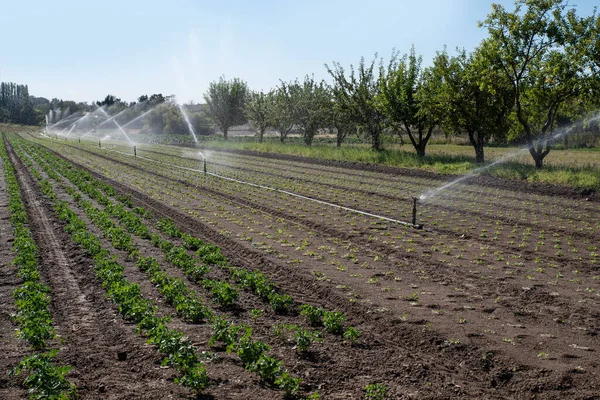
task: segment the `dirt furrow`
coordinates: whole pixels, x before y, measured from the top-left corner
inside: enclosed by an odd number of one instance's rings
[[[164,215],[173,218],[183,230],[219,244],[234,263],[252,269],[259,269],[273,277],[283,289],[313,303],[332,305],[345,311],[355,321],[375,335],[375,340],[389,347],[390,351],[408,352],[429,367],[435,365],[436,371],[444,371],[453,381],[463,385],[471,396],[483,393],[489,398],[496,390],[487,386],[502,387],[501,393],[521,393],[533,386],[536,392],[547,394],[554,393],[558,396],[565,390],[578,398],[585,398],[598,385],[593,383],[596,367],[587,356],[579,359],[582,365],[591,367],[589,374],[566,370],[572,362],[565,362],[558,367],[543,370],[536,367],[530,358],[521,365],[520,351],[500,351],[508,356],[495,358],[491,370],[484,370],[481,353],[488,348],[469,344],[454,351],[443,346],[444,337],[435,332],[427,331],[418,324],[402,324],[393,315],[369,314],[369,308],[359,304],[348,304],[348,299],[335,290],[327,282],[317,282],[302,269],[293,269],[277,260],[245,245],[238,240],[226,237],[207,225],[186,215],[127,186],[106,179],[98,174],[94,175],[100,179],[106,180],[126,193],[130,193],[137,202],[144,204],[158,215]],[[415,258],[409,261],[418,263],[410,268],[437,268],[448,273],[447,265],[431,265],[431,260]],[[512,307],[519,307],[519,313],[531,313],[526,309],[527,299],[510,299]],[[536,326],[528,328],[536,335],[552,327],[537,327],[534,315],[527,319]],[[456,330],[456,325],[439,326],[443,329]],[[295,215],[286,213],[279,216],[288,220]],[[295,216],[303,226],[307,226],[302,216]],[[240,198],[230,194],[232,201],[239,204]],[[115,159],[95,155],[114,163]],[[149,173],[153,172],[137,167],[141,172]],[[280,211],[274,210],[262,210],[267,213]],[[192,187],[190,182],[180,182]],[[407,365],[415,366],[411,360]],[[476,327],[478,321],[471,321]],[[446,292],[452,292],[452,286]],[[567,380],[569,385],[562,384]],[[175,180],[168,177],[162,179]],[[453,280],[452,285],[459,281]],[[136,167],[123,163],[132,168]],[[537,340],[532,336],[531,341]],[[497,289],[495,285],[489,287]]]
[[[93,275],[92,261],[79,251],[64,232],[42,198],[27,170],[10,147],[9,156],[16,169],[21,189],[31,221],[31,229],[40,251],[40,267],[42,275],[49,283],[52,293],[52,312],[56,330],[63,343],[60,349],[59,359],[62,363],[74,366],[68,378],[77,385],[81,398],[97,398],[126,399],[130,398],[163,399],[166,393],[185,396],[187,391],[172,382],[173,374],[169,369],[160,369],[158,353],[151,347],[146,346],[143,339],[133,332],[133,326],[127,326],[104,297],[104,293]]]
[[[26,398],[26,391],[18,385],[22,382],[22,377],[8,377],[8,371],[17,365],[30,352],[25,343],[18,340],[15,334],[16,325],[12,323],[11,316],[16,310],[12,293],[22,283],[16,274],[17,270],[11,263],[14,254],[12,250],[13,234],[9,219],[9,197],[5,180],[2,159],[0,157],[0,347],[2,351],[0,355],[0,370],[2,374],[0,378],[0,398],[7,400]]]

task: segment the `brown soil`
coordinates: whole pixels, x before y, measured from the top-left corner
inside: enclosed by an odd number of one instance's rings
[[[107,155],[72,148],[67,157],[156,214],[173,218],[182,230],[219,245],[234,265],[260,270],[274,279],[282,290],[300,301],[345,311],[349,322],[364,332],[361,346],[351,349],[333,341],[317,349],[318,357],[310,362],[293,356],[283,346],[275,351],[304,378],[310,389],[317,389],[326,398],[361,398],[364,385],[378,382],[390,387],[391,398],[599,398],[598,332],[598,267],[578,258],[554,255],[551,247],[542,253],[513,245],[505,235],[493,242],[479,231],[465,234],[471,224],[466,218],[472,215],[485,222],[501,221],[521,230],[540,229],[551,243],[552,233],[572,236],[572,245],[581,250],[600,242],[596,231],[579,231],[572,226],[556,227],[551,220],[529,218],[537,212],[524,208],[517,213],[525,217],[498,219],[484,210],[471,213],[460,205],[430,205],[430,212],[459,214],[453,221],[458,230],[437,227],[432,231],[414,231],[394,226],[373,225],[371,220],[355,219],[352,226],[345,224],[344,216],[269,195],[222,186],[159,168],[155,169]],[[476,184],[500,191],[515,200],[527,194],[549,203],[565,204],[578,194],[559,188],[483,178]],[[326,167],[347,168],[349,179],[368,179],[352,165],[280,155],[279,159],[305,163],[308,171],[331,173]],[[392,182],[397,175],[443,181],[446,177],[419,171],[361,165],[361,169],[379,173],[382,182]],[[297,250],[301,238],[311,239],[307,249],[315,253],[331,248],[328,260]],[[277,236],[276,227],[289,233],[292,247],[268,238],[267,233]],[[266,232],[252,242],[235,233],[247,233],[251,229]],[[254,388],[239,391],[236,398],[253,398]],[[594,200],[586,208],[587,215],[600,215]],[[498,261],[481,255],[482,251],[498,254]],[[241,309],[256,307],[254,300],[246,300]],[[67,263],[78,263],[75,254],[66,254]],[[268,329],[258,326],[256,330],[268,340]],[[283,162],[281,172],[270,172],[271,178],[286,174]],[[267,252],[255,241],[262,240],[271,246]],[[376,196],[378,191],[365,189],[361,195]],[[228,398],[224,391],[214,390],[216,398]],[[448,249],[448,254],[431,249],[435,246]],[[341,255],[346,251],[355,259],[354,263]],[[277,321],[277,316],[268,316],[267,324]],[[194,332],[200,340],[205,340],[200,331]],[[243,153],[263,158],[262,153]],[[225,380],[227,368],[219,372]],[[561,218],[559,208],[551,211]],[[100,368],[114,368],[106,362]],[[241,312],[237,318],[246,322]],[[386,201],[400,200],[389,196]],[[402,239],[389,243],[396,236]]]
[[[74,246],[42,198],[26,168],[9,147],[9,157],[15,166],[31,223],[30,228],[40,251],[40,268],[43,279],[52,288],[52,312],[54,324],[61,341],[57,363],[74,367],[67,377],[77,386],[80,398],[125,399],[133,398],[160,399],[184,395],[188,392],[172,382],[173,374],[171,370],[159,368],[160,357],[154,349],[146,345],[143,338],[134,333],[133,326],[125,324],[111,304],[105,299],[103,291],[93,274],[92,261]],[[126,360],[120,361],[118,357],[119,351],[127,354]]]
[[[5,180],[2,160],[0,157],[0,347],[2,351],[0,355],[0,370],[2,374],[0,378],[0,399],[18,399],[26,397],[26,392],[19,385],[23,378],[8,377],[8,371],[16,366],[25,356],[29,355],[29,351],[25,343],[17,339],[15,335],[16,326],[11,321],[11,316],[16,310],[12,294],[15,289],[22,283],[16,274],[16,267],[10,264],[14,256],[12,250],[13,236],[8,214],[9,197]]]

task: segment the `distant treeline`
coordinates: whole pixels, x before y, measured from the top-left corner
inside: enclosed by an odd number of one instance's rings
[[[171,134],[189,135],[189,129],[180,109],[172,100],[172,96],[165,96],[161,94],[143,95],[138,97],[137,101],[128,103],[115,96],[109,94],[102,100],[91,103],[85,102],[78,102],[54,98],[50,100],[43,97],[36,97],[29,94],[28,86],[10,82],[3,82],[0,86],[0,122],[28,125],[58,124],[58,128],[66,127],[87,113],[92,113],[100,107],[109,115],[113,116],[122,113],[115,119],[120,125],[124,125],[143,114],[147,113],[144,117],[134,121],[126,127],[145,133],[157,135],[164,134]],[[208,116],[206,105],[199,104],[182,105],[196,134],[201,135],[210,135],[215,133],[215,125]],[[105,119],[101,118],[91,119],[83,119],[78,123],[79,129],[110,128],[110,123],[100,126]]]
[[[29,93],[27,85],[21,85],[14,83],[6,83],[2,82],[0,85],[0,121],[29,125],[35,125],[39,123],[39,116],[34,108],[34,103]]]

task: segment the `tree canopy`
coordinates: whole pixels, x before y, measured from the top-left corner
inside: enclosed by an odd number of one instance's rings
[[[559,109],[567,100],[581,94],[592,71],[588,66],[580,64],[583,44],[576,38],[585,38],[588,32],[577,33],[575,29],[583,22],[563,0],[518,0],[512,13],[497,4],[492,5],[492,11],[480,25],[488,28],[489,36],[482,44],[482,50],[500,69],[511,83],[514,100],[514,115],[521,127],[523,137],[535,162],[536,167],[542,168],[544,159],[551,150],[553,131]]]
[[[246,118],[244,112],[244,108],[249,99],[250,92],[246,83],[238,78],[228,81],[221,77],[218,81],[210,83],[209,87],[204,97],[209,109],[210,115],[224,134],[224,139],[228,139],[228,131],[231,126],[239,125],[246,122]]]
[[[333,69],[326,64],[326,69],[334,80],[333,95],[337,106],[337,110],[346,114],[348,119],[368,134],[371,139],[371,147],[378,151],[382,149],[381,135],[384,130],[386,118],[384,112],[376,106],[376,99],[380,92],[379,77],[376,70],[377,54],[370,64],[366,64],[364,58],[360,60],[357,71],[351,64],[350,71],[347,75],[344,69],[338,62],[333,62]]]

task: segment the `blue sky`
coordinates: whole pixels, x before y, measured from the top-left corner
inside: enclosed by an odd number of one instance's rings
[[[1,25],[0,80],[28,84],[32,95],[86,101],[99,100],[109,93],[131,102],[142,94],[162,93],[166,95],[175,94],[180,102],[200,101],[209,83],[221,76],[243,78],[254,90],[268,90],[283,81],[313,73],[317,79],[330,79],[323,64],[338,61],[344,66],[357,63],[362,55],[369,60],[376,52],[387,61],[394,47],[405,54],[413,44],[426,65],[445,44],[452,52],[457,46],[472,50],[485,35],[485,30],[477,28],[477,21],[484,19],[493,1],[481,0],[330,0],[280,1],[270,0],[164,1],[110,0],[94,2],[86,1],[28,1],[0,0]],[[576,0],[579,15],[591,14],[596,0]],[[513,0],[495,0],[511,10]]]

